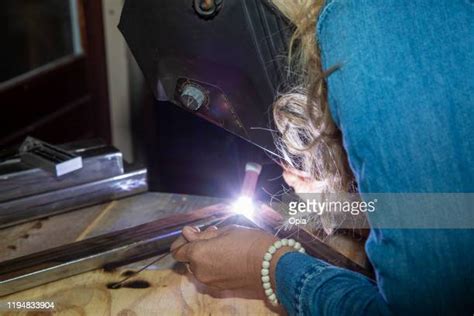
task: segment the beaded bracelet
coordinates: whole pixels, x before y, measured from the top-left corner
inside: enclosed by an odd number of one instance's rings
[[[301,245],[301,244],[293,239],[283,239],[275,242],[269,247],[263,258],[261,274],[261,278],[265,294],[272,305],[276,306],[278,303],[275,293],[271,287],[270,278],[270,262],[274,253],[280,248],[286,246],[293,247],[297,251],[301,253],[305,253],[305,249]]]

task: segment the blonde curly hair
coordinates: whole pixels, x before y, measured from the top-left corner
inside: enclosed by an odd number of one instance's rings
[[[342,144],[342,137],[331,116],[328,106],[325,79],[335,68],[323,73],[315,33],[316,21],[323,4],[323,0],[271,0],[277,9],[294,25],[295,29],[289,45],[290,49],[288,59],[288,79],[292,88],[279,96],[273,104],[273,115],[276,126],[280,134],[276,140],[277,146],[283,158],[283,164],[307,173],[317,184],[318,192],[310,193],[326,193],[355,192],[355,186],[354,177],[349,166],[347,156]]]

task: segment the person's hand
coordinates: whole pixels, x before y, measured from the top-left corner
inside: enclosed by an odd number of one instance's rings
[[[284,169],[283,176],[284,179],[287,184],[294,189],[295,193],[299,194],[304,193],[316,193],[321,192],[324,183],[320,181],[315,180],[312,176],[305,172],[292,168],[288,167]]]
[[[189,227],[184,227],[182,236],[171,245],[171,252],[176,260],[189,264],[189,268],[197,280],[211,287],[222,289],[236,289],[257,290],[261,289],[261,266],[264,255],[270,245],[278,239],[263,231],[234,225],[221,228],[211,227],[201,233],[197,228]]]

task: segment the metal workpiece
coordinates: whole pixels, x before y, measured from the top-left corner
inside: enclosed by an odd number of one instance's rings
[[[0,296],[6,295],[78,274],[100,268],[115,266],[145,259],[168,252],[171,244],[181,233],[182,228],[187,225],[203,227],[220,223],[229,215],[225,211],[214,211],[210,212],[193,212],[186,214],[180,214],[148,223],[91,238],[81,241],[10,260],[0,263]]]
[[[147,180],[147,173],[146,169],[138,169],[119,175],[104,179],[43,193],[7,201],[0,203],[0,228],[15,225],[20,223],[77,209],[144,192],[148,191]]]
[[[82,157],[83,167],[73,173],[57,178],[40,168],[35,168],[28,165],[21,161],[19,156],[15,156],[0,162],[0,203],[3,202],[28,196],[65,188],[101,179],[109,178],[123,174],[124,169],[122,153],[112,146],[100,145],[96,145],[84,148],[80,146],[69,145],[59,146],[66,147],[72,152]]]
[[[213,226],[221,227],[232,224],[262,229],[281,238],[296,238],[305,248],[310,255],[335,265],[373,277],[372,273],[357,264],[322,242],[315,236],[302,229],[296,230],[289,230],[281,229],[281,215],[268,208],[261,208],[256,217],[249,218],[233,213],[224,205],[218,205],[182,214],[177,214],[136,226],[130,227],[50,249],[5,261],[0,263],[0,297],[43,284],[100,268],[111,270],[121,266],[153,257],[169,252],[171,243],[180,235],[183,226],[198,226],[204,231],[206,227]]]
[[[20,147],[19,151],[20,153],[21,161],[34,167],[40,168],[52,174],[57,177],[60,177],[82,168],[82,158],[79,156],[58,147],[31,137],[27,137]]]

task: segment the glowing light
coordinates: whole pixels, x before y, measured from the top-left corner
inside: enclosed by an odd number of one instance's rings
[[[255,207],[251,198],[247,196],[240,196],[232,205],[232,209],[234,213],[240,214],[248,218],[252,218],[253,215],[255,210]]]
[[[129,180],[119,182],[116,184],[113,185],[117,188],[118,188],[123,191],[130,191],[134,189],[144,185],[144,181],[146,180],[141,180],[127,179]]]

